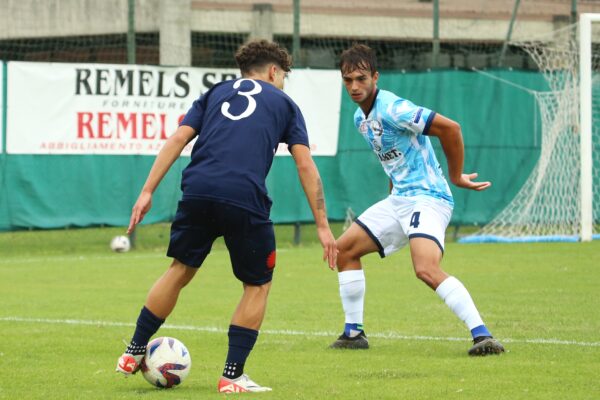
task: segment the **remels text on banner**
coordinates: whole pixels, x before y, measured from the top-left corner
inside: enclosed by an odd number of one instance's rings
[[[193,100],[221,81],[239,78],[239,71],[231,69],[188,68],[130,65],[9,62],[8,67],[9,92],[7,105],[11,111],[7,129],[6,152],[13,154],[55,154],[156,155],[169,136],[175,131]],[[337,151],[341,90],[336,71],[297,70],[292,73],[286,85],[286,93],[299,105],[305,117],[313,155],[333,156]],[[275,155],[289,155],[286,146],[280,146]],[[182,155],[188,155],[192,146],[187,146]]]

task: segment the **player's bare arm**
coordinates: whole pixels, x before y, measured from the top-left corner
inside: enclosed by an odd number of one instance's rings
[[[436,114],[429,130],[429,135],[438,137],[447,160],[448,166],[448,173],[450,181],[456,186],[477,191],[481,191],[486,189],[491,186],[491,182],[477,182],[472,180],[478,177],[478,173],[463,173],[464,155],[464,147],[460,125],[456,122],[439,114]]]
[[[195,135],[195,130],[188,126],[181,125],[173,135],[169,137],[160,151],[156,158],[145,183],[137,200],[133,207],[129,225],[126,233],[131,233],[137,224],[141,222],[146,214],[150,210],[152,203],[152,195],[174,162],[180,155],[185,145],[191,141]]]
[[[294,145],[290,149],[295,161],[297,168],[299,177],[316,223],[318,236],[324,250],[323,256],[323,260],[327,260],[330,269],[334,269],[337,262],[337,248],[335,240],[328,223],[323,186],[318,170],[310,153],[309,148],[303,145]]]

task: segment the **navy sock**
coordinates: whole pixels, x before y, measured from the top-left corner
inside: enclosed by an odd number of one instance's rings
[[[144,306],[141,311],[136,324],[136,328],[131,343],[125,352],[136,355],[145,353],[146,347],[150,338],[156,333],[165,320],[159,318]]]
[[[486,325],[481,325],[472,329],[471,332],[472,336],[474,339],[478,337],[485,336],[492,336],[491,334],[485,326]]]
[[[358,331],[358,333],[359,333],[364,330],[363,328],[363,324],[353,323],[345,323],[344,332],[348,337],[354,337],[352,336],[351,335],[352,331]]]
[[[258,335],[258,331],[234,325],[230,325],[228,334],[229,340],[229,349],[223,373],[223,376],[231,379],[235,379],[243,374],[244,365],[248,356],[257,340]]]

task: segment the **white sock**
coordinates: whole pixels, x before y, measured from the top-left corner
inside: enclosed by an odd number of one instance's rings
[[[469,293],[462,283],[453,276],[450,276],[440,284],[436,290],[436,292],[439,296],[447,305],[467,326],[471,330],[476,327],[483,325],[483,322],[477,309]]]
[[[345,323],[358,324],[362,324],[363,322],[364,299],[366,289],[364,271],[362,270],[351,270],[338,273],[340,295],[345,316]]]

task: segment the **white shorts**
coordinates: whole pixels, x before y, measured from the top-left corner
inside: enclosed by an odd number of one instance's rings
[[[452,214],[452,206],[442,200],[427,196],[406,197],[391,195],[385,199],[375,204],[361,214],[355,222],[364,229],[377,245],[379,249],[379,253],[382,258],[397,251],[406,246],[411,238],[420,237],[431,239],[437,244],[443,253],[445,233]]]

